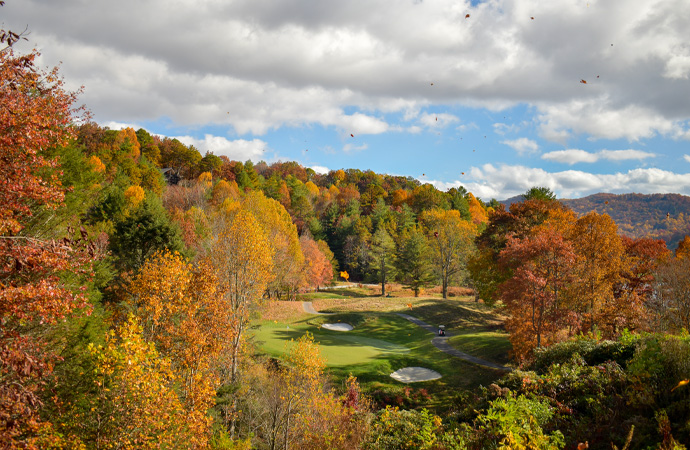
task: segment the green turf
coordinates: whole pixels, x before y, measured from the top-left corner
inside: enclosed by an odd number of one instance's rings
[[[510,362],[509,354],[512,349],[509,339],[509,335],[506,333],[479,329],[475,331],[461,332],[461,334],[450,337],[450,344],[455,348],[477,357],[501,364],[506,364]]]
[[[258,321],[254,329],[255,338],[263,352],[278,357],[285,353],[291,339],[296,339],[309,331],[320,345],[321,355],[326,359],[329,372],[337,384],[351,375],[356,376],[366,392],[386,397],[402,392],[408,387],[419,390],[423,388],[432,396],[421,405],[438,410],[450,407],[456,395],[463,390],[491,383],[501,375],[500,371],[478,366],[450,356],[436,349],[431,342],[433,334],[392,313],[367,311],[357,312],[350,311],[331,315],[319,315],[297,318],[288,322]],[[500,351],[496,354],[493,347],[505,349],[506,341],[502,333],[487,331],[484,323],[475,316],[474,328],[468,327],[466,335],[454,336],[452,342],[455,347],[487,359],[503,363]],[[407,366],[419,366],[438,371],[442,375],[442,379],[405,385],[392,379],[390,373]],[[473,310],[474,304],[469,308],[451,301],[439,304],[434,302],[430,310],[439,315],[445,305],[448,312],[456,314],[468,311],[467,315],[478,314],[488,316],[489,312]],[[352,331],[344,332],[327,330],[319,326],[325,323],[339,323],[350,323],[355,327]],[[472,319],[450,319],[446,316],[446,322],[459,325]],[[462,348],[469,342],[473,342],[474,347]],[[413,310],[406,312],[424,318]]]

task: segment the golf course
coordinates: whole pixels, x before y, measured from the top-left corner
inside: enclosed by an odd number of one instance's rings
[[[299,295],[297,301],[272,301],[252,327],[253,339],[258,350],[272,357],[280,357],[290,348],[291,342],[308,332],[314,336],[334,383],[340,383],[350,375],[355,375],[367,393],[376,401],[398,403],[402,406],[445,409],[459,392],[482,385],[486,386],[510,369],[508,334],[502,328],[502,318],[489,307],[468,296],[457,296],[442,300],[440,294],[429,293],[416,298],[400,288],[390,297],[381,297],[376,286],[354,286]],[[447,337],[439,338],[435,332],[439,324],[445,326]],[[404,374],[400,381],[390,376],[401,369]],[[422,325],[412,322],[410,318],[417,319]],[[414,392],[424,393],[415,397]]]

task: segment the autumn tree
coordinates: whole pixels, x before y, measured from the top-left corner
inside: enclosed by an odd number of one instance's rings
[[[421,221],[427,232],[430,240],[429,245],[432,250],[432,258],[442,284],[443,299],[447,298],[448,287],[466,268],[467,259],[473,250],[474,245],[473,241],[476,233],[476,227],[471,223],[462,219],[459,212],[455,210],[435,210],[422,212]]]
[[[269,292],[279,296],[283,291],[291,297],[304,282],[302,269],[304,261],[304,256],[300,247],[297,229],[290,216],[283,206],[278,202],[265,196],[259,191],[248,192],[242,202],[242,208],[252,213],[259,225],[264,231],[274,250],[272,260],[270,278],[267,288]]]
[[[647,329],[651,318],[649,313],[653,310],[650,306],[656,299],[654,288],[658,269],[669,261],[671,254],[664,241],[645,238],[634,239],[621,235],[621,241],[624,247],[623,262],[621,266],[622,271],[619,280],[614,286],[615,321],[618,329],[626,328],[630,330]]]
[[[575,221],[574,214],[560,202],[553,200],[532,199],[519,203],[513,203],[507,211],[502,207],[490,213],[488,222],[476,239],[477,251],[470,258],[468,268],[475,287],[479,295],[486,303],[493,304],[497,299],[497,287],[509,277],[510,273],[502,269],[498,262],[500,253],[507,244],[509,236],[520,238],[528,236],[536,226],[540,225],[547,221],[554,221],[558,216],[558,222],[565,225]]]
[[[583,331],[589,331],[598,328],[609,334],[615,332],[617,327],[616,322],[617,313],[620,307],[615,301],[614,295],[614,286],[618,282],[622,270],[624,247],[618,234],[616,224],[609,216],[590,213],[580,218],[576,221],[569,237],[577,256],[576,265],[574,269],[575,278],[570,290],[572,308],[581,315]]]
[[[178,253],[161,251],[147,260],[130,284],[128,290],[132,297],[131,308],[139,319],[145,340],[155,343],[160,354],[169,359],[177,380],[177,389],[186,412],[188,427],[199,440],[199,446],[203,445],[210,429],[210,418],[206,412],[214,405],[216,389],[220,386],[225,364],[229,362],[234,338],[235,319],[227,313],[229,305],[222,302],[228,298],[216,296],[216,280],[211,269],[203,263],[194,268]]]
[[[654,294],[648,306],[652,313],[651,318],[654,324],[654,328],[659,331],[677,333],[690,329],[690,258],[684,257],[676,257],[659,266],[655,271]]]
[[[240,210],[225,220],[211,245],[206,261],[210,268],[215,279],[216,294],[224,306],[229,321],[232,325],[232,336],[229,346],[229,357],[226,378],[231,385],[238,382],[241,351],[251,312],[256,306],[271,279],[273,264],[273,249],[264,230],[253,214],[244,210]],[[235,396],[224,410],[224,418],[229,424],[231,434],[234,438],[236,403]]]
[[[157,449],[174,448],[187,449],[204,448],[205,442],[190,429],[187,414],[175,391],[173,370],[168,359],[161,358],[153,343],[147,342],[142,338],[142,330],[136,319],[130,318],[107,336],[106,346],[91,346],[90,351],[95,361],[95,376],[92,396],[86,399],[88,405],[75,415],[80,421],[81,434],[94,448],[113,449]]]
[[[323,252],[317,242],[305,235],[302,235],[299,240],[301,249],[304,256],[304,267],[305,279],[308,286],[318,288],[330,282],[333,278],[333,268],[329,259]]]
[[[566,289],[572,281],[573,277],[572,267],[576,257],[572,245],[557,231],[549,227],[543,227],[536,233],[523,238],[509,237],[507,245],[500,253],[500,264],[511,272],[512,276],[500,285],[498,292],[511,316],[506,322],[514,352],[519,357],[526,357],[533,349],[552,342],[556,339],[556,334],[569,317],[565,295]]]
[[[76,286],[63,282],[66,275],[78,275],[81,269],[88,273],[87,259],[99,257],[88,244],[88,236],[83,233],[81,238],[74,235],[59,239],[41,240],[24,232],[25,225],[38,208],[58,209],[64,202],[64,192],[59,182],[57,160],[45,156],[44,150],[66,145],[72,135],[71,122],[75,113],[72,109],[76,94],[66,92],[56,70],[45,72],[35,66],[36,52],[17,57],[10,48],[0,52],[0,191],[0,326],[0,440],[5,448],[46,448],[60,440],[49,423],[40,417],[42,403],[39,392],[52,370],[57,356],[44,337],[49,329],[86,305]]]
[[[244,413],[240,420],[246,434],[252,433],[258,447],[272,449],[347,449],[358,448],[365,435],[369,403],[362,395],[355,379],[351,377],[347,383],[347,390],[343,396],[339,396],[327,387],[325,371],[325,361],[321,358],[318,346],[309,333],[294,341],[290,341],[284,361],[272,360],[254,365],[248,369],[246,382],[248,389],[241,399],[241,407]]]

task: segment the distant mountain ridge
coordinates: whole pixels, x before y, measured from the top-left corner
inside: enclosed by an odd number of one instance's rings
[[[608,214],[617,223],[620,233],[635,238],[645,237],[664,240],[669,248],[674,250],[679,242],[686,234],[690,234],[690,196],[678,194],[621,194],[600,193],[577,199],[561,199],[559,200],[579,215],[594,211],[600,214]],[[523,201],[524,196],[518,196],[499,202],[508,208],[510,204]]]

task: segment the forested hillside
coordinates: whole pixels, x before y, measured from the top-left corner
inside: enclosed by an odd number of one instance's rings
[[[680,241],[690,231],[690,197],[678,194],[605,194],[601,193],[578,199],[563,199],[562,202],[579,214],[585,214],[590,211],[594,211],[600,214],[608,214],[617,224],[621,233],[634,238],[645,237],[664,240],[670,249],[675,249]]]
[[[664,240],[672,251],[690,230],[690,197],[679,194],[618,194],[600,193],[577,199],[561,199],[559,200],[580,216],[594,211],[599,214],[608,214],[616,223],[621,234],[634,238],[640,238],[644,237]],[[522,201],[524,197],[520,196],[499,202],[507,207],[513,203]]]

